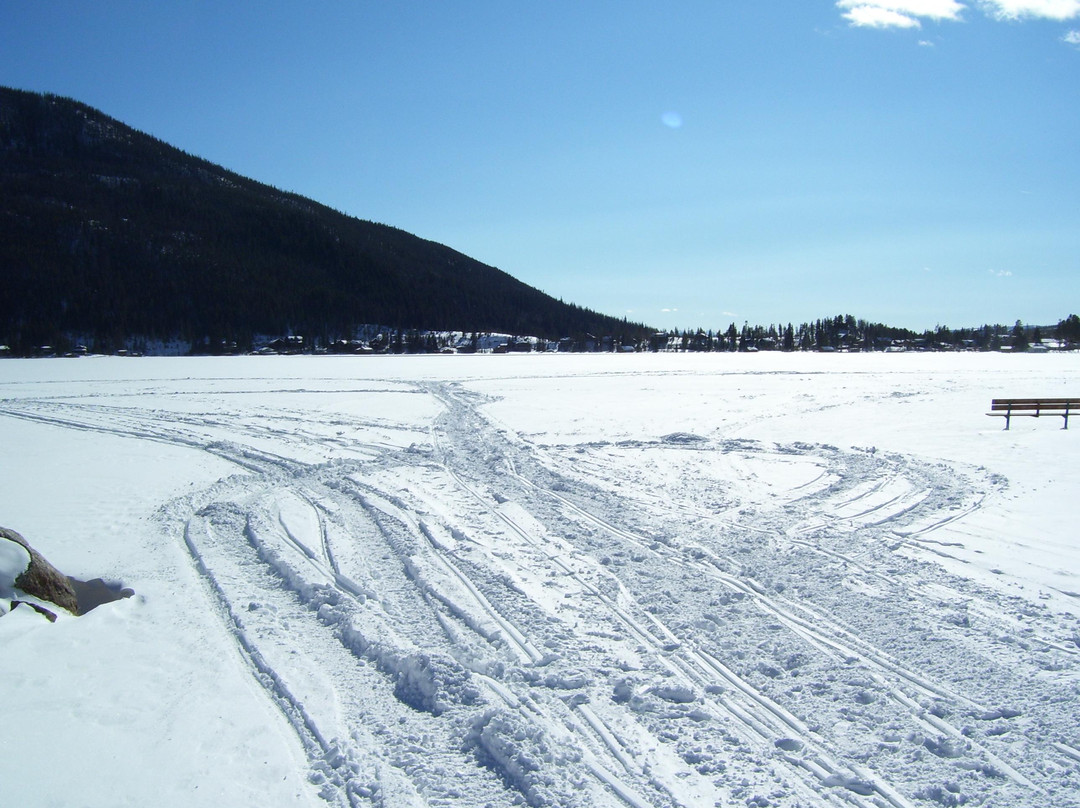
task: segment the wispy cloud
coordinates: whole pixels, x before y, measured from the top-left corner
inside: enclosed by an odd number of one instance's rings
[[[980,5],[992,16],[998,19],[1040,18],[1056,20],[1068,20],[1080,16],[1080,0],[980,0]]]
[[[921,19],[944,20],[958,20],[965,6],[956,0],[838,0],[837,7],[846,10],[842,16],[853,26],[860,27],[893,28],[921,28]]]
[[[1063,41],[1071,45],[1080,46],[1080,30],[1071,30],[1063,37]]]
[[[854,27],[889,28],[921,28],[923,21],[961,21],[963,12],[974,4],[989,16],[999,20],[1044,19],[1063,21],[1080,17],[1080,0],[971,0],[967,3],[956,0],[837,0],[836,7],[844,11],[842,15]],[[1069,36],[1080,36],[1080,32],[1072,31]],[[1072,39],[1065,38],[1073,45]]]
[[[999,278],[1011,277],[1013,273],[1009,270],[994,270],[992,269],[988,271],[991,276]]]

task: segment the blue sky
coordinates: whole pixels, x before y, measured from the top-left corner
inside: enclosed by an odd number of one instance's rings
[[[562,299],[661,327],[725,327],[729,323],[799,322],[840,313],[912,328],[1004,322],[1052,323],[1080,309],[1080,0],[689,0],[664,6],[654,2],[278,2],[70,2],[11,0],[0,11],[0,84],[74,97],[200,157],[362,218],[383,222],[449,245]]]

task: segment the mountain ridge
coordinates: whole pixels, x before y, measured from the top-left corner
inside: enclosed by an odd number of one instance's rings
[[[300,334],[325,343],[350,336],[360,325],[379,324],[390,328],[519,334],[554,339],[591,333],[633,343],[649,333],[647,327],[564,303],[458,251],[391,226],[353,217],[310,199],[240,175],[136,130],[77,100],[0,87],[0,339],[17,351],[78,335],[99,350],[113,349],[135,338],[249,344],[257,334]]]

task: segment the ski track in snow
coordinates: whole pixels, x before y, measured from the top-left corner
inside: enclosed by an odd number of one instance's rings
[[[414,427],[301,410],[174,412],[77,399],[23,398],[0,401],[0,414],[63,427],[186,446],[230,460],[238,473],[161,507],[162,528],[186,548],[242,664],[293,728],[310,764],[309,778],[329,805],[504,806],[825,806],[1080,805],[1080,733],[1076,721],[1077,631],[1067,618],[950,575],[919,554],[950,554],[936,534],[976,513],[1003,489],[1000,480],[983,470],[892,453],[809,444],[772,445],[677,434],[654,440],[539,446],[486,415],[486,399],[462,383],[425,382],[409,389],[438,403],[442,414]],[[781,467],[791,480],[770,493],[766,478]],[[333,444],[335,458],[319,459],[319,443]]]

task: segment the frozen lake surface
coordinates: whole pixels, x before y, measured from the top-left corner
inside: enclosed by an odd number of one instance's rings
[[[7,360],[0,364],[0,525],[19,531],[66,575],[123,583],[137,595],[51,624],[27,608],[0,615],[0,694],[8,740],[0,760],[0,789],[12,806],[685,806],[1080,806],[1080,446],[1059,418],[988,419],[990,398],[1080,393],[1080,355],[917,354],[833,355],[720,355],[443,357]]]

